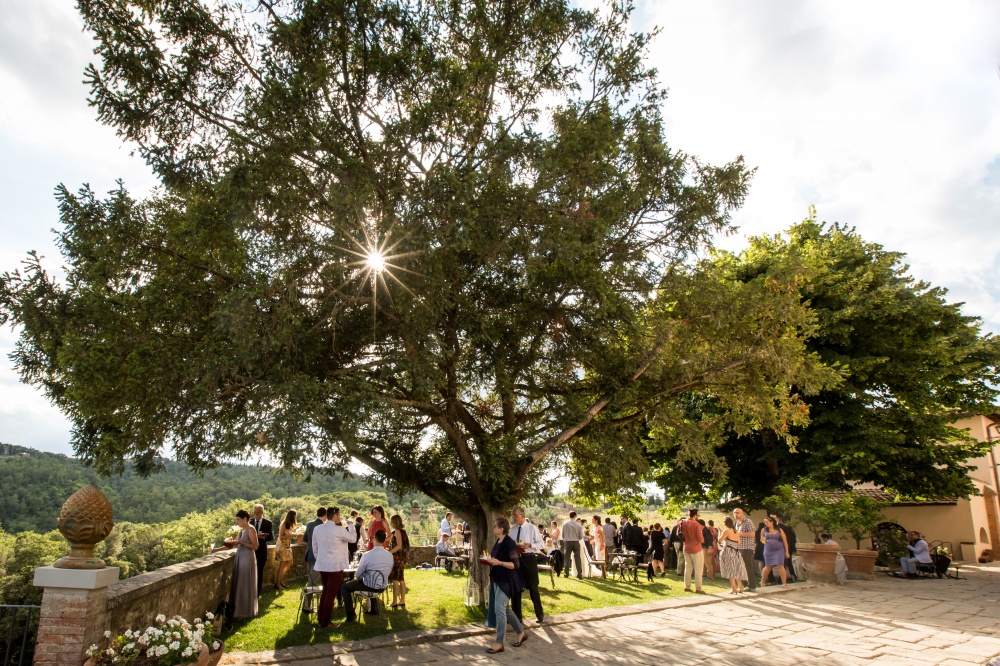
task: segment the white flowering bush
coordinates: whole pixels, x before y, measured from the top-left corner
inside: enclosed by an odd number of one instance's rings
[[[212,614],[207,612],[205,618],[196,618],[192,623],[180,616],[169,618],[162,614],[156,616],[154,626],[147,627],[143,632],[127,630],[121,636],[113,637],[110,632],[105,632],[104,637],[107,642],[106,646],[92,645],[87,653],[94,666],[173,666],[197,661],[201,649],[207,646],[210,652],[221,648],[221,644],[215,637]]]

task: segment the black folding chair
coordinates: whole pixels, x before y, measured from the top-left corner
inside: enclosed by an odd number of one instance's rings
[[[353,597],[358,605],[358,616],[364,608],[366,602],[375,604],[376,611],[381,619],[385,619],[385,608],[387,605],[387,598],[388,588],[384,574],[378,571],[366,571],[363,576],[368,579],[362,581],[370,590],[357,590],[353,592]]]

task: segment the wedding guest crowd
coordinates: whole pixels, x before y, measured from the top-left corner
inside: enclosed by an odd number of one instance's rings
[[[755,557],[760,560],[763,584],[774,571],[784,588],[794,573],[790,562],[796,545],[794,531],[776,514],[769,515],[757,530],[742,508],[736,508],[720,530],[693,509],[668,530],[658,521],[643,529],[638,518],[622,515],[619,526],[610,517],[592,516],[588,521],[571,510],[562,525],[553,519],[548,529],[529,521],[523,507],[513,507],[510,521],[499,517],[493,524],[493,547],[485,561],[490,567],[490,595],[488,625],[498,630],[489,653],[502,652],[508,625],[516,636],[513,646],[520,646],[528,637],[523,624],[522,598],[526,590],[538,624],[545,622],[538,576],[539,561],[551,565],[556,575],[591,577],[599,568],[594,563],[611,564],[613,556],[624,555],[646,565],[649,579],[665,577],[670,567],[683,577],[685,591],[704,595],[703,577],[714,579],[717,572],[730,581],[730,594],[739,594],[757,587]],[[395,514],[388,521],[382,505],[371,508],[368,527],[357,510],[343,521],[338,507],[319,507],[299,535],[296,510],[289,510],[279,524],[276,548],[275,587],[282,591],[292,562],[292,539],[299,536],[306,548],[305,559],[308,585],[322,588],[316,610],[311,594],[304,595],[303,613],[317,613],[319,627],[332,627],[334,601],[340,600],[349,623],[356,620],[352,596],[355,591],[380,592],[392,586],[392,609],[406,609],[407,587],[405,577],[411,543],[401,515]],[[230,593],[228,618],[253,618],[257,613],[262,577],[273,526],[258,503],[251,514],[241,510],[236,515],[237,526],[226,547],[237,548]],[[453,536],[468,539],[468,523],[453,524],[454,514],[449,511],[441,522],[435,554],[454,558]],[[912,556],[901,558],[904,575],[915,571],[917,563],[930,560],[926,543],[916,535],[909,547]],[[350,567],[355,551],[361,556],[356,569]],[[347,571],[355,574],[353,580],[344,579]],[[591,555],[584,563],[583,548]]]

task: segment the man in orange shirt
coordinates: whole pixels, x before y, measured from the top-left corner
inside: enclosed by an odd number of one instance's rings
[[[702,548],[703,534],[701,524],[697,521],[698,509],[690,509],[689,518],[681,522],[680,530],[683,537],[684,573],[684,590],[691,593],[691,577],[694,573],[696,586],[694,592],[698,594],[706,594],[702,587],[702,582],[704,570],[704,558],[705,554]]]

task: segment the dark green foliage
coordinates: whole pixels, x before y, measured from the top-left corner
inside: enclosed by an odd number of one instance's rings
[[[968,413],[993,413],[1000,383],[1000,339],[980,332],[980,319],[962,314],[960,304],[947,302],[946,291],[910,277],[902,255],[863,240],[852,228],[819,225],[812,217],[791,228],[787,237],[755,237],[746,253],[723,260],[735,267],[737,280],[752,280],[778,265],[793,264],[805,269],[797,293],[815,318],[816,328],[806,347],[825,363],[839,372],[843,381],[803,400],[810,414],[810,425],[791,429],[792,438],[783,439],[767,428],[732,433],[714,444],[715,456],[685,465],[677,465],[678,444],[647,448],[660,466],[659,481],[670,495],[685,497],[731,495],[755,507],[780,484],[810,480],[819,489],[842,489],[851,481],[872,483],[904,496],[968,496],[975,492],[966,461],[980,454],[984,447],[950,425]],[[710,401],[689,404],[690,418],[715,418],[721,409]]]
[[[35,257],[0,281],[0,317],[23,330],[14,360],[23,380],[42,389],[72,420],[74,450],[101,473],[115,473],[130,459],[141,474],[152,472],[164,446],[193,468],[209,469],[259,448],[285,468],[311,473],[353,459],[368,466],[382,486],[424,492],[472,523],[478,539],[487,536],[490,516],[545,490],[543,481],[560,460],[574,459],[573,474],[590,495],[608,494],[642,479],[625,471],[637,457],[633,425],[643,421],[662,432],[686,431],[673,401],[690,390],[710,392],[737,420],[782,428],[805,418],[789,385],[807,393],[830,379],[802,355],[801,335],[809,320],[786,286],[795,273],[780,267],[742,283],[695,259],[743,201],[752,173],[739,158],[716,168],[667,145],[661,109],[666,95],[644,58],[651,36],[630,31],[631,3],[613,0],[591,11],[564,0],[342,0],[263,3],[121,0],[78,0],[86,28],[95,36],[98,63],[86,72],[97,114],[128,138],[160,177],[164,188],[138,202],[121,186],[104,198],[88,189],[58,191],[66,280],[54,281]],[[374,247],[384,251],[391,270],[373,275],[363,262]]]
[[[70,494],[89,483],[99,486],[113,505],[115,521],[150,524],[174,521],[191,512],[202,512],[226,505],[238,497],[246,500],[266,494],[276,498],[334,494],[347,499],[350,506],[370,508],[371,490],[361,479],[316,475],[306,481],[272,468],[260,466],[224,465],[199,476],[182,463],[163,460],[161,473],[143,479],[130,464],[121,476],[102,477],[93,469],[70,457],[0,444],[0,527],[11,533],[30,530],[40,532],[55,529],[60,508]],[[432,501],[425,496],[415,495],[404,498],[382,490],[380,496],[392,506],[416,499],[423,507]]]
[[[253,504],[261,502],[267,515],[277,522],[292,508],[298,512],[301,524],[312,518],[317,507],[337,505],[346,515],[352,508],[365,516],[374,504],[382,505],[390,516],[395,511],[408,518],[409,499],[404,506],[394,506],[383,492],[355,491],[274,499],[270,494],[254,499],[228,501],[208,511],[193,511],[173,520],[150,524],[123,521],[116,517],[116,524],[111,534],[95,548],[95,554],[111,566],[119,566],[121,578],[127,578],[208,554],[212,545],[218,546],[226,537],[238,510],[250,510]],[[34,568],[49,565],[69,552],[68,543],[56,529],[42,534],[31,531],[10,534],[0,528],[0,603],[17,604],[40,604],[42,589],[32,586]]]

